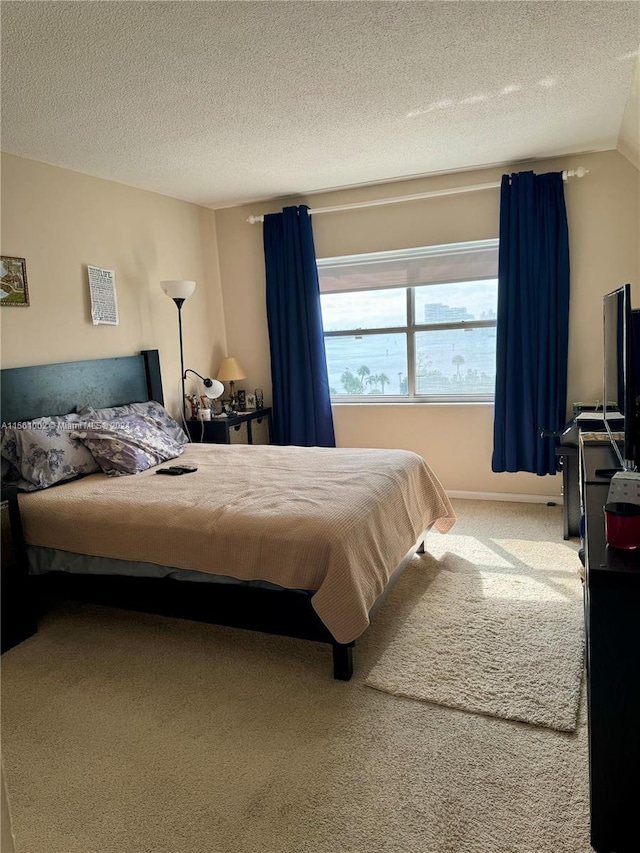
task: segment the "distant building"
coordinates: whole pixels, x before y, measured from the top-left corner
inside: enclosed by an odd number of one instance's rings
[[[432,323],[459,322],[467,320],[473,320],[474,316],[467,311],[465,307],[453,307],[439,303],[427,303],[424,307],[424,322]]]

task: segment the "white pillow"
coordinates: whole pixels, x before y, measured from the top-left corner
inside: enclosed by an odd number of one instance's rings
[[[7,480],[27,491],[40,489],[101,470],[91,454],[76,437],[75,433],[87,419],[73,413],[68,415],[42,418],[21,424],[22,428],[3,427],[0,442],[0,454],[12,467]]]

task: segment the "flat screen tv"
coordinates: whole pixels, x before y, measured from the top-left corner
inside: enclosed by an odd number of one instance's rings
[[[637,318],[631,307],[631,289],[629,283],[603,296],[604,344],[603,398],[604,423],[622,470],[636,470],[640,460],[640,437],[638,425],[638,398],[639,389],[637,383],[640,379],[636,363],[640,341],[634,331]],[[613,440],[613,432],[623,432],[622,442]]]

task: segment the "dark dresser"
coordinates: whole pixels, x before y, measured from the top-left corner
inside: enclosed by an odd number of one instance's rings
[[[581,446],[581,479],[582,503],[585,520],[584,558],[585,566],[585,601],[591,830],[591,845],[597,853],[637,853],[640,849],[640,553],[636,550],[616,550],[606,544],[604,510],[610,483],[608,478],[598,475],[598,470],[615,467],[617,461],[608,441],[582,441]]]

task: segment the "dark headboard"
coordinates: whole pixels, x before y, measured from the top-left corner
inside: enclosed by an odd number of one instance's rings
[[[88,403],[97,409],[132,402],[151,400],[164,403],[158,350],[146,350],[135,356],[100,359],[5,369],[0,372],[0,417],[3,423],[24,421],[43,416],[66,414]]]

